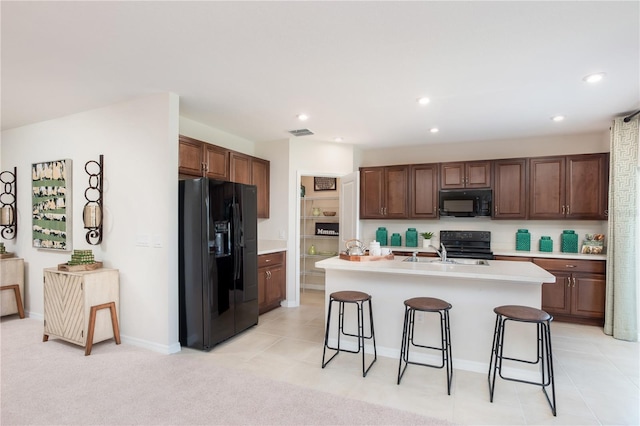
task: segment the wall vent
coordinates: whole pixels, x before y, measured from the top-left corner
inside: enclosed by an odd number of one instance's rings
[[[304,136],[313,135],[314,133],[308,129],[298,129],[296,130],[290,130],[289,133],[297,137],[302,136]]]

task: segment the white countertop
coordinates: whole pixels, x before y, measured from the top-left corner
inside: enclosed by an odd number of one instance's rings
[[[287,242],[284,240],[258,240],[258,255],[273,253],[283,251],[287,251]]]
[[[514,249],[509,249],[493,248],[493,255],[527,257],[546,258],[569,259],[592,260],[606,260],[607,256],[606,254],[589,254],[575,253],[553,252],[542,252],[534,250],[530,251],[518,251]],[[419,253],[426,252],[435,253],[433,248],[398,246],[386,246],[394,251],[411,252],[418,251]]]
[[[555,277],[545,270],[532,263],[506,261],[488,260],[489,265],[467,265],[441,264],[425,262],[402,262],[407,256],[397,256],[392,260],[362,261],[346,261],[337,256],[316,262],[315,267],[323,269],[332,270],[372,272],[401,275],[416,275],[499,281],[507,281],[523,283],[555,283]]]

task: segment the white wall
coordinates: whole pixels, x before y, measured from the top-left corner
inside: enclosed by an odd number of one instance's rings
[[[31,192],[30,168],[32,163],[60,159],[72,159],[72,193],[73,249],[92,249],[97,260],[103,261],[105,267],[118,269],[120,273],[120,327],[123,340],[166,353],[179,351],[178,334],[177,196],[178,134],[179,101],[177,95],[166,93],[137,99],[44,122],[2,131],[2,170],[18,167],[18,235],[16,240],[5,241],[8,249],[25,259],[25,307],[31,317],[43,318],[43,269],[67,262],[71,252],[57,252],[33,248],[31,244]],[[100,154],[104,154],[104,201],[105,213],[103,242],[96,247],[86,244],[82,220],[82,209],[85,202],[84,191],[89,182],[83,166],[88,160],[97,160]],[[142,247],[136,243],[145,236],[151,241],[150,246]],[[154,241],[161,247],[154,247]]]
[[[363,151],[360,166],[373,166],[403,164],[432,163],[454,161],[464,161],[512,158],[609,152],[609,130],[602,132],[521,139],[484,141],[447,144],[435,144],[407,147],[398,147]]]
[[[215,145],[250,155],[255,155],[255,144],[251,141],[242,138],[192,120],[182,116],[179,117],[179,130],[180,134]]]

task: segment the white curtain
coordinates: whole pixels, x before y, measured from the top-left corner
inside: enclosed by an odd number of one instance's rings
[[[640,137],[638,115],[626,124],[621,117],[615,119],[611,128],[609,200],[606,289],[605,333],[622,340],[638,341],[638,273],[637,269],[638,255],[638,189],[639,141]]]

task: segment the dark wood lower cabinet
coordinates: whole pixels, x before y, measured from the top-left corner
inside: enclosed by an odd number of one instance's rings
[[[584,260],[562,259],[539,258],[507,256],[495,256],[495,260],[526,261],[531,261],[554,275],[556,279],[554,283],[546,283],[542,285],[542,294],[541,307],[558,321],[603,326],[605,314],[606,276],[606,262],[602,260]]]
[[[556,320],[570,322],[603,326],[604,322],[605,299],[606,289],[605,261],[595,260],[548,259],[536,258],[532,262],[552,273],[556,278],[556,282],[542,285],[542,309],[553,315]]]
[[[282,252],[272,253],[258,256],[258,296],[259,314],[262,314],[280,306],[280,302],[286,298],[286,252]]]

